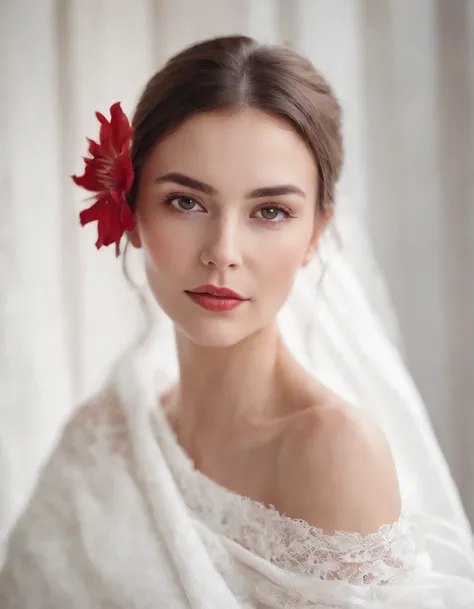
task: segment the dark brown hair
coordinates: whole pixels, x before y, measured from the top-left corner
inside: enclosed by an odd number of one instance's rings
[[[158,141],[177,128],[187,119],[197,113],[236,108],[257,108],[287,121],[305,141],[313,153],[319,174],[319,186],[318,209],[323,210],[334,201],[334,188],[340,173],[343,157],[341,129],[341,109],[329,85],[309,61],[288,48],[262,45],[247,36],[230,36],[207,40],[196,44],[175,55],[148,83],[139,101],[133,120],[134,133],[131,153],[135,179],[129,194],[130,205],[134,210],[141,169]]]

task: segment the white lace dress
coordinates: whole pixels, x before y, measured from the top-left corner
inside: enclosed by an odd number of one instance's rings
[[[193,462],[179,444],[166,418],[161,411],[158,424],[155,416],[155,428],[185,503],[196,518],[212,531],[239,544],[254,554],[267,560],[288,572],[311,575],[321,579],[339,578],[354,584],[381,583],[405,579],[416,564],[415,526],[405,514],[395,523],[385,525],[372,535],[363,536],[357,533],[339,532],[333,535],[325,535],[322,530],[308,525],[305,521],[283,516],[275,509],[233,492],[223,487],[196,469]]]
[[[328,536],[303,522],[284,517],[275,510],[226,490],[197,471],[177,441],[160,406],[147,407],[145,397],[133,391],[133,398],[111,387],[74,414],[44,471],[29,506],[17,524],[9,543],[6,563],[0,575],[0,608],[5,609],[154,609],[165,607],[180,609],[285,608],[347,608],[351,607],[446,608],[474,607],[474,584],[466,578],[433,572],[421,564],[422,549],[415,521],[407,514],[368,537],[348,532]]]

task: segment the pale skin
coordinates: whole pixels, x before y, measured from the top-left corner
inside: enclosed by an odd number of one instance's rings
[[[200,471],[228,489],[268,505],[274,505],[281,514],[304,520],[330,534],[339,529],[367,534],[400,518],[401,502],[393,458],[383,433],[375,424],[306,373],[285,348],[278,333],[276,315],[288,297],[297,271],[310,261],[333,212],[317,212],[318,180],[314,156],[294,130],[284,121],[252,108],[233,112],[217,112],[193,116],[171,135],[158,143],[142,171],[136,209],[137,228],[128,236],[135,247],[143,248],[148,280],[155,298],[175,324],[180,371],[180,383],[163,398],[165,408],[178,439]],[[185,292],[203,284],[229,287],[249,300],[235,310],[223,312],[206,311],[190,299]]]

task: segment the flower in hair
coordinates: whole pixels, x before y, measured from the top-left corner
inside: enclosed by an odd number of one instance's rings
[[[120,255],[120,242],[123,232],[133,230],[135,223],[132,211],[127,201],[126,196],[133,182],[134,177],[132,164],[130,156],[130,145],[133,132],[128,119],[121,107],[119,101],[110,107],[110,122],[100,113],[96,111],[96,116],[100,123],[99,143],[88,138],[90,157],[84,157],[85,169],[83,176],[72,175],[73,181],[79,186],[96,194],[91,197],[95,201],[92,206],[80,212],[80,221],[83,226],[93,221],[97,221],[98,238],[96,242],[96,248],[116,243],[116,256]]]

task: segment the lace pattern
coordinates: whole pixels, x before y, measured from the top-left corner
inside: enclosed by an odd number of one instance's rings
[[[167,456],[170,466],[187,506],[198,519],[213,531],[238,543],[251,552],[290,572],[315,576],[321,579],[340,579],[355,585],[392,583],[406,580],[414,568],[418,566],[416,558],[416,529],[414,523],[405,512],[395,523],[384,525],[376,532],[368,535],[339,531],[332,535],[327,535],[320,529],[305,522],[282,515],[272,506],[268,507],[223,487],[197,470],[192,460],[180,445],[161,407],[154,418],[154,429]]]
[[[231,609],[345,609],[356,606],[365,609],[471,609],[474,605],[474,584],[469,580],[419,568],[411,571],[414,564],[412,514],[368,536],[342,532],[331,535],[225,489],[197,471],[167,425],[167,420],[150,414],[149,409],[133,402],[126,411],[109,392],[75,413],[42,476],[32,501],[10,539],[7,562],[0,574],[0,606],[4,609],[60,609],[173,607],[177,609]]]

